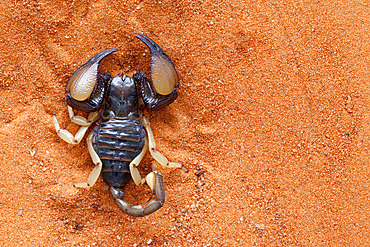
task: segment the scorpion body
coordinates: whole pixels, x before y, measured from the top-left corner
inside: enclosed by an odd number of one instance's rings
[[[143,148],[145,143],[144,139],[145,135],[145,131],[141,121],[142,115],[139,109],[138,92],[136,84],[132,78],[123,75],[119,75],[110,81],[107,94],[111,96],[105,100],[98,124],[94,128],[94,133],[92,137],[93,145],[95,151],[98,155],[103,163],[101,176],[108,185],[115,188],[123,188],[131,178],[129,165],[132,160],[139,155]]]
[[[136,34],[136,37],[143,41],[149,48],[151,52],[151,75],[153,87],[148,80],[145,73],[135,73],[132,78],[122,74],[112,77],[108,74],[100,74],[98,68],[100,61],[108,55],[116,51],[114,48],[103,51],[93,57],[76,71],[71,77],[67,85],[67,101],[69,114],[72,121],[82,126],[75,136],[66,130],[60,128],[55,116],[53,116],[55,127],[59,136],[68,143],[75,144],[80,142],[90,125],[97,120],[97,124],[87,138],[88,148],[92,159],[96,166],[90,175],[86,183],[79,183],[74,186],[85,188],[92,187],[100,174],[104,182],[108,184],[113,198],[120,209],[125,213],[132,216],[144,216],[152,213],[164,205],[165,197],[162,175],[156,171],[151,172],[142,180],[137,168],[136,169],[148,148],[154,159],[162,165],[168,167],[182,167],[181,164],[169,162],[161,153],[156,150],[153,134],[148,121],[143,115],[140,109],[142,105],[151,110],[159,109],[173,102],[177,96],[178,78],[177,73],[170,59],[156,43],[146,36],[141,34]],[[125,195],[124,187],[132,178],[137,186],[146,182],[155,193],[157,199],[152,201],[144,208],[140,205],[134,206],[123,199]],[[90,113],[87,119],[74,115],[73,109]]]

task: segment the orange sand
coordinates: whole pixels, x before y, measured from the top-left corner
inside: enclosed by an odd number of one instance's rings
[[[370,106],[369,76],[370,40],[369,3],[357,1],[262,1],[130,1],[107,0],[89,1],[15,1],[5,0],[0,3],[0,106],[1,177],[0,182],[0,246],[370,246],[369,158]],[[153,164],[164,176],[167,200],[163,208],[148,217],[134,218],[124,215],[116,206],[101,178],[91,190],[74,189],[73,183],[85,181],[93,166],[84,142],[75,147],[58,140],[52,121],[51,114],[56,114],[61,126],[75,133],[78,127],[69,121],[65,101],[65,85],[73,71],[95,54],[107,48],[116,47],[118,52],[103,61],[101,72],[132,74],[149,68],[149,52],[143,43],[133,37],[135,32],[141,32],[156,41],[172,59],[178,70],[181,82],[179,99],[162,111],[146,113],[152,124],[158,147],[171,161],[184,163],[190,172],[159,167],[148,154],[143,163],[144,170],[150,170]],[[131,183],[126,189],[128,199],[138,203],[145,203],[151,195],[147,186],[137,188]]]

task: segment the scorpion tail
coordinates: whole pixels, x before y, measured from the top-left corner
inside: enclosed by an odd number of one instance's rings
[[[164,204],[165,200],[165,194],[163,182],[163,178],[162,174],[158,172],[154,172],[155,177],[154,180],[154,185],[152,189],[154,189],[157,200],[151,200],[145,208],[140,205],[133,206],[130,202],[123,200],[125,194],[123,189],[119,188],[111,187],[110,191],[111,191],[112,196],[120,210],[124,213],[131,216],[138,217],[143,217],[152,213],[156,211],[161,208]],[[149,184],[150,188],[152,186]]]

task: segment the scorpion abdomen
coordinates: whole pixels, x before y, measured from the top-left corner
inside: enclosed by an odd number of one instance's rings
[[[139,155],[143,148],[145,143],[145,131],[140,120],[124,119],[100,119],[98,125],[94,127],[93,144],[94,150],[99,156],[103,164],[101,176],[108,185],[118,188],[123,188],[128,183],[131,178],[129,167],[130,162],[137,156]]]

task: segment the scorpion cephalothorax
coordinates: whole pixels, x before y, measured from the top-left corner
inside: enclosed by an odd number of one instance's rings
[[[163,180],[161,173],[154,171],[150,173],[142,180],[137,167],[148,149],[155,160],[163,166],[170,167],[184,167],[180,164],[169,162],[166,157],[156,150],[153,134],[147,119],[140,110],[141,103],[148,109],[153,110],[159,109],[170,104],[176,99],[179,82],[176,70],[171,60],[155,42],[146,36],[141,34],[134,35],[147,45],[151,53],[151,74],[152,86],[148,80],[145,72],[137,73],[131,78],[121,73],[112,78],[110,74],[100,74],[98,68],[101,60],[118,49],[113,48],[100,52],[75,71],[69,80],[66,90],[67,94],[66,100],[68,105],[68,110],[71,121],[81,126],[74,137],[69,131],[60,128],[55,116],[53,116],[55,128],[60,138],[71,144],[78,144],[82,139],[90,125],[97,121],[97,124],[87,138],[88,149],[93,161],[96,166],[91,173],[87,182],[75,184],[76,187],[87,188],[93,186],[100,174],[110,188],[111,194],[119,208],[125,213],[132,216],[144,216],[152,213],[163,206],[165,199]],[[157,199],[152,201],[144,208],[140,205],[135,206],[124,200],[124,187],[132,178],[137,186],[146,182],[155,193]],[[83,117],[74,115],[73,109],[90,113],[87,119]]]

